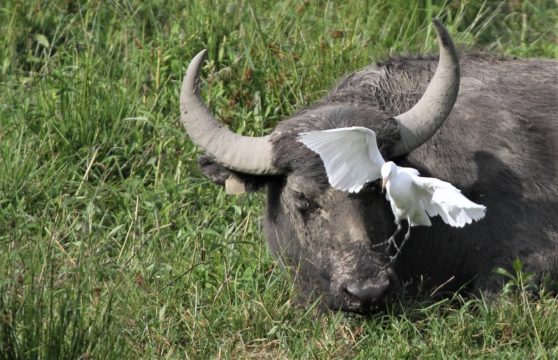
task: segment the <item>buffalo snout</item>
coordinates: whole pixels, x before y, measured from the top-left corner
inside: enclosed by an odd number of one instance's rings
[[[342,307],[345,310],[360,313],[369,313],[389,294],[395,292],[399,289],[399,282],[394,272],[390,269],[385,269],[379,276],[368,278],[361,280],[355,280],[347,281],[342,287],[342,288],[347,296],[345,302]]]

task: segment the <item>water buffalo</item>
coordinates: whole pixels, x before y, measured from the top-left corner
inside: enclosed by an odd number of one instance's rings
[[[229,191],[267,189],[267,206],[264,223],[270,251],[291,268],[296,270],[301,289],[319,296],[326,307],[366,313],[382,299],[401,288],[401,284],[419,284],[426,289],[495,293],[501,288],[504,279],[493,271],[497,267],[508,268],[518,257],[536,280],[548,277],[558,278],[558,120],[558,61],[538,59],[514,59],[482,54],[457,54],[451,39],[445,28],[435,20],[440,57],[397,58],[367,67],[344,77],[323,99],[280,122],[269,136],[248,137],[235,134],[217,122],[198,96],[197,88],[198,74],[205,52],[201,52],[191,61],[184,79],[180,96],[181,120],[193,142],[207,153],[198,160],[203,173],[216,183],[227,186]],[[383,157],[420,170],[421,174],[445,180],[460,188],[468,198],[487,207],[486,219],[456,230],[434,217],[432,227],[417,227],[395,263],[388,266],[388,251],[374,245],[386,240],[395,228],[393,216],[377,182],[372,182],[355,195],[333,189],[329,184],[320,158],[296,140],[300,132],[361,125],[375,130]]]

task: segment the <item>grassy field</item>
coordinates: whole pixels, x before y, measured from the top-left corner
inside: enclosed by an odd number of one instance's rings
[[[558,358],[558,304],[550,294],[532,300],[523,290],[525,273],[513,274],[509,291],[496,301],[461,299],[403,304],[402,309],[365,318],[318,312],[313,305],[296,305],[297,288],[267,252],[260,224],[263,194],[230,197],[201,176],[195,164],[198,151],[189,141],[178,120],[178,91],[187,62],[202,48],[209,49],[209,60],[204,68],[205,89],[203,95],[214,112],[233,129],[247,135],[268,133],[280,119],[323,95],[339,76],[390,55],[436,51],[430,19],[437,16],[447,25],[458,46],[527,57],[558,57],[556,36],[557,6],[553,0],[465,1],[263,1],[161,1],[27,1],[3,0],[0,4],[0,359],[241,358],[358,358],[496,358],[521,359]]]

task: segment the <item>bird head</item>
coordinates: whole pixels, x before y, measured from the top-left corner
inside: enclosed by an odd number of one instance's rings
[[[396,171],[396,164],[391,161],[387,161],[389,162],[384,163],[381,168],[382,184],[382,191],[384,190],[387,183]]]

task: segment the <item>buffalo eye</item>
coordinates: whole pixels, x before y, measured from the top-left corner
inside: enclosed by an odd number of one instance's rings
[[[318,208],[318,204],[314,201],[308,198],[304,193],[300,192],[296,192],[295,195],[295,201],[297,209],[304,215]]]

